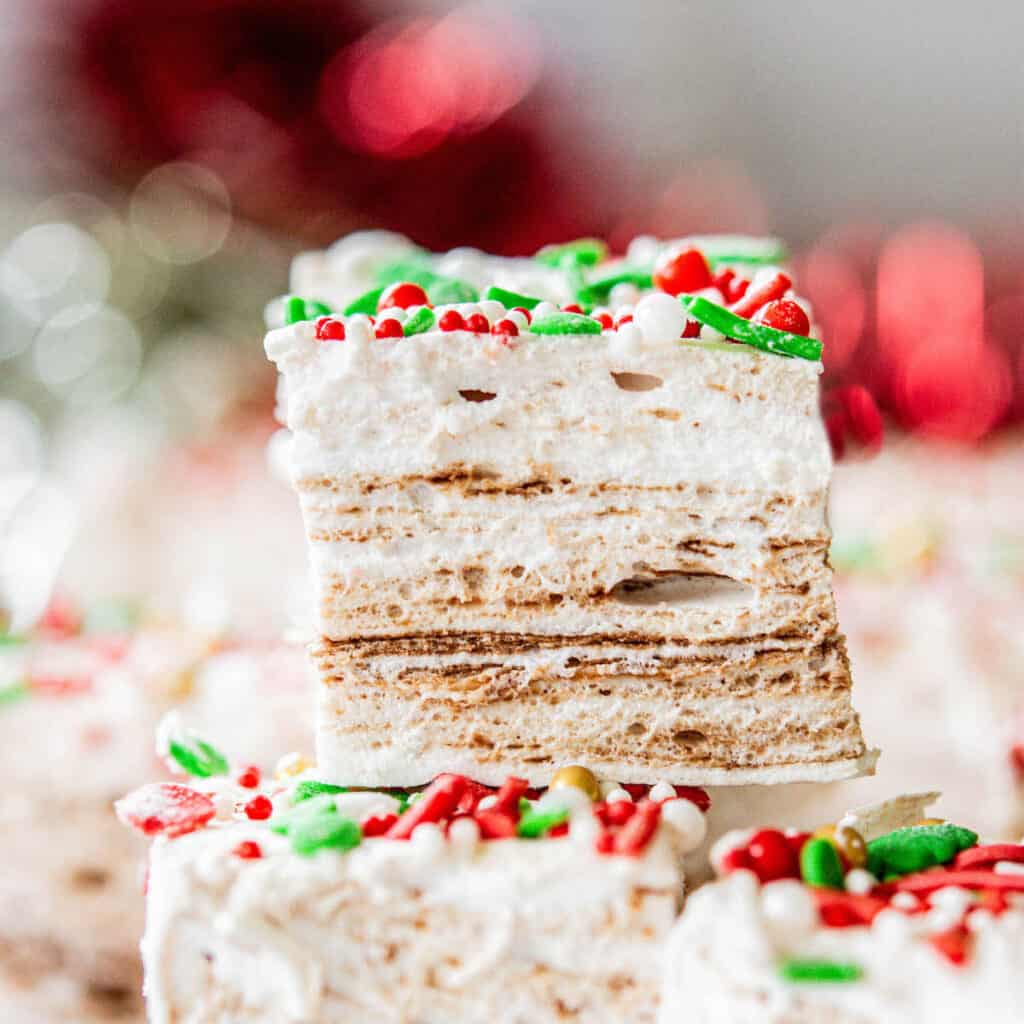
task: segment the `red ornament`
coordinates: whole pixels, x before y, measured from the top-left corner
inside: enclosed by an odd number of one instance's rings
[[[486,317],[481,313],[473,313],[465,320],[465,329],[474,333],[488,333],[490,329],[489,323]]]
[[[255,788],[260,784],[261,774],[259,767],[255,765],[251,765],[244,768],[239,774],[236,779],[237,784],[244,788]]]
[[[244,810],[247,817],[253,820],[266,820],[273,814],[273,807],[269,798],[264,795],[259,794],[245,804]]]
[[[236,856],[242,859],[260,859],[262,856],[262,850],[257,842],[250,840],[241,841],[231,852]]]
[[[420,286],[411,282],[398,282],[385,289],[378,300],[378,311],[396,307],[406,309],[415,306],[427,305],[429,300],[425,290]]]
[[[403,337],[403,329],[401,324],[394,318],[389,317],[378,320],[375,329],[375,335],[377,339],[398,338]]]
[[[343,322],[332,317],[325,316],[319,318],[316,323],[316,338],[321,341],[332,340],[339,341],[345,339],[346,335],[345,326]]]
[[[697,249],[691,248],[660,260],[654,271],[653,282],[655,287],[673,296],[685,293],[698,291],[712,284],[712,275],[704,255]]]
[[[755,318],[757,322],[778,330],[806,337],[810,332],[810,322],[804,310],[795,301],[782,299],[770,302],[760,309]]]
[[[505,318],[498,321],[492,326],[492,334],[508,337],[516,337],[520,333],[517,324],[510,319]]]
[[[453,308],[444,313],[438,322],[439,329],[444,332],[449,332],[466,329],[466,324],[461,314]]]
[[[747,851],[751,867],[763,883],[779,879],[796,877],[800,874],[798,861],[783,832],[773,829],[764,829],[755,833],[748,842]]]
[[[115,804],[115,810],[120,820],[149,836],[161,834],[171,837],[183,835],[206,825],[215,815],[215,804],[206,794],[176,783],[156,783],[140,787]]]
[[[731,310],[735,315],[746,318],[752,317],[761,307],[774,300],[782,298],[791,287],[792,283],[788,276],[779,272],[760,286],[754,291],[747,290],[742,298],[731,306]]]

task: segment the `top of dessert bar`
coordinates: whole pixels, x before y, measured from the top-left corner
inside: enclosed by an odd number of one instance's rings
[[[325,851],[344,853],[370,840],[390,845],[397,841],[463,847],[500,839],[527,842],[565,839],[600,856],[639,858],[662,832],[677,855],[696,848],[705,836],[704,814],[711,803],[703,789],[659,783],[652,787],[602,783],[583,766],[569,766],[556,772],[545,790],[530,788],[525,780],[509,777],[501,787],[489,787],[461,775],[443,774],[425,788],[374,790],[332,785],[318,780],[314,766],[297,753],[281,758],[273,776],[266,776],[254,765],[233,765],[219,749],[182,724],[178,713],[169,713],[158,731],[158,751],[171,769],[188,780],[147,784],[126,796],[115,805],[120,820],[147,835],[172,840],[196,831],[235,829],[230,852],[244,860],[289,852],[306,857]]]
[[[911,942],[926,944],[947,965],[968,966],[979,947],[978,933],[991,921],[1009,913],[1018,920],[1017,931],[1024,929],[1024,843],[979,843],[979,835],[967,828],[923,814],[938,793],[903,796],[876,806],[849,812],[837,822],[810,832],[766,828],[728,833],[715,843],[711,859],[726,888],[721,899],[760,907],[759,913],[767,916],[779,950],[777,976],[788,983],[855,982],[880,968],[878,958],[894,956],[894,946]],[[725,921],[723,906],[706,907],[716,896],[698,899],[692,919]]]
[[[735,348],[737,344],[776,355],[818,362],[822,345],[813,337],[809,304],[794,293],[792,280],[780,265],[786,254],[777,240],[730,236],[697,236],[666,241],[639,236],[621,256],[613,257],[603,241],[587,238],[545,247],[531,258],[501,258],[462,248],[442,255],[426,252],[402,237],[384,232],[365,232],[349,236],[325,252],[300,254],[292,269],[292,294],[267,308],[270,327],[315,322],[315,339],[322,342],[396,340],[437,333],[485,335],[510,348],[521,337],[618,335],[635,343],[690,342]]]

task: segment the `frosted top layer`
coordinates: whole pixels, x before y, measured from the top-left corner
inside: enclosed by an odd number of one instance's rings
[[[961,1020],[978,1016],[1001,1023],[1016,1020],[1024,997],[1024,843],[980,844],[972,831],[934,819],[921,819],[926,804],[938,794],[927,794],[848,814],[831,830],[808,835],[771,829],[730,834],[717,843],[711,855],[724,879],[695,893],[671,939],[661,1019],[664,1024],[688,1020],[696,1007],[706,1019],[748,1019],[756,1003],[758,1019],[768,1021],[823,1019],[830,1012],[843,1020],[883,1021],[904,1024],[926,1020]]]
[[[507,341],[460,332],[432,332],[398,339],[349,339],[333,345],[317,341],[312,323],[300,323],[269,332],[265,349],[285,377],[286,422],[294,433],[293,472],[297,479],[318,474],[424,475],[459,463],[497,473],[507,480],[527,480],[543,475],[585,483],[616,480],[629,484],[661,486],[690,481],[734,481],[746,488],[816,490],[826,488],[832,460],[818,409],[818,363],[763,354],[742,346],[648,338],[631,325],[598,336],[520,337]]]

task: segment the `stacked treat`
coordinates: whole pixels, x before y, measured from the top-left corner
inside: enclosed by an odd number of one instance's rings
[[[816,1021],[829,1003],[799,996],[814,982],[864,992],[850,1021],[890,1020],[872,961],[831,973],[812,937],[841,917],[860,943],[872,943],[867,907],[897,907],[901,875],[930,891],[918,869],[952,862],[977,841],[967,830],[924,823],[913,799],[859,814],[815,836],[769,830],[730,839],[718,859],[738,877],[710,887],[675,924],[684,892],[683,858],[705,839],[706,785],[850,779],[874,766],[850,702],[850,674],[832,597],[825,509],[832,461],[817,404],[821,344],[770,239],[637,240],[620,261],[591,239],[543,250],[532,260],[503,260],[465,251],[435,257],[391,235],[369,234],[296,261],[293,296],[271,306],[266,350],[281,372],[279,399],[292,478],[300,497],[316,585],[317,764],[286,758],[272,778],[237,763],[177,721],[161,731],[161,751],[188,781],[150,784],[119,802],[121,820],[152,837],[144,959],[151,1021],[462,1023],[466,1022],[747,1020]],[[793,916],[802,913],[809,944],[767,948],[752,911],[732,929],[699,925],[734,883],[747,894],[785,883]],[[981,877],[952,870],[937,885],[1000,891],[1009,928],[1019,915],[1000,877],[1016,856],[996,853]],[[737,944],[776,972],[749,985],[724,967]],[[904,824],[927,858],[899,861]],[[934,967],[941,980],[957,969],[948,957]]]

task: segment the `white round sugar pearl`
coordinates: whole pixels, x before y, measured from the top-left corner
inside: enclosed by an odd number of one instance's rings
[[[628,282],[624,282],[613,286],[610,291],[608,301],[609,305],[613,311],[621,312],[623,306],[631,306],[636,303],[640,296],[640,290],[634,285]]]
[[[657,293],[645,297],[637,303],[634,315],[634,321],[643,333],[645,340],[649,343],[660,343],[672,341],[679,337],[685,325],[686,315],[684,308],[677,298],[663,293]]]
[[[631,795],[625,790],[621,788],[617,788],[608,793],[605,800],[610,803],[615,802],[633,802]]]
[[[726,336],[716,329],[707,325],[702,325],[700,331],[700,340],[707,342],[720,342],[724,341]]]
[[[674,788],[671,784],[664,780],[659,780],[651,789],[649,793],[649,798],[658,802],[674,799],[676,796]]]
[[[707,831],[707,826],[704,814],[689,800],[676,798],[668,800],[661,805],[662,819],[675,830],[679,837],[680,843],[684,853],[694,849],[704,841]]]
[[[848,891],[855,894],[866,894],[872,890],[879,882],[874,875],[862,868],[853,868],[845,875],[845,884]]]
[[[481,312],[479,305],[475,303],[462,303],[455,307],[464,320],[470,316]]]
[[[504,317],[514,322],[521,331],[527,329],[530,321],[526,315],[520,310],[509,310]]]
[[[433,823],[425,822],[416,827],[412,833],[410,841],[418,856],[428,859],[436,857],[443,852],[445,845],[445,838],[439,826]]]
[[[551,315],[559,310],[553,303],[546,301],[542,301],[536,305],[532,311],[533,321]]]
[[[586,792],[576,786],[561,786],[554,789],[549,789],[540,797],[535,806],[538,811],[546,811],[565,810],[574,811],[583,809],[588,810],[592,807],[592,801]]]
[[[480,310],[487,319],[492,323],[504,316],[505,310],[505,306],[500,301],[494,300],[481,300],[479,304]]]
[[[478,824],[471,817],[462,817],[454,820],[449,826],[448,835],[449,842],[458,852],[470,852],[476,848],[480,839],[480,830]]]
[[[765,915],[774,928],[788,932],[807,933],[813,930],[819,919],[814,899],[801,882],[787,879],[773,882],[764,886],[761,893],[762,905]]]

